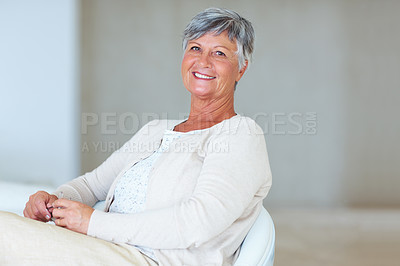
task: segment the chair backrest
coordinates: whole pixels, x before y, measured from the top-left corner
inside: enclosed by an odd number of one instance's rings
[[[235,266],[272,266],[274,261],[275,245],[275,230],[273,221],[266,209],[263,207],[258,217],[241,245],[241,249],[238,257],[234,265]]]

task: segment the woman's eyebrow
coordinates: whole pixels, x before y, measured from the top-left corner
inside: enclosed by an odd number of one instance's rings
[[[223,45],[217,45],[213,47],[216,48],[223,48],[227,50],[228,50],[230,49]],[[199,46],[203,46],[199,43],[194,41],[190,41],[189,40],[188,45],[193,44],[195,44]]]
[[[202,45],[194,41],[189,41],[188,44],[196,44],[200,46]]]
[[[223,48],[227,50],[228,50],[230,49],[225,46],[221,45],[218,45],[213,48],[219,48],[217,47]]]

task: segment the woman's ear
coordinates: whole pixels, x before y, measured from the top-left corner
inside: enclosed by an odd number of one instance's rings
[[[246,70],[248,66],[248,60],[245,60],[244,66],[239,70],[237,77],[235,81],[238,82],[242,77]]]

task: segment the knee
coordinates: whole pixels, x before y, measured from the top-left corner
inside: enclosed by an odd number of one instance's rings
[[[22,217],[14,213],[0,211],[0,243],[3,244],[3,242],[10,240],[8,239],[12,239],[15,237],[22,237],[22,238],[26,237],[25,226],[28,222],[29,224],[28,218]]]
[[[5,227],[7,224],[11,224],[19,219],[23,219],[20,216],[14,213],[7,212],[3,211],[0,211],[0,228],[7,228]]]

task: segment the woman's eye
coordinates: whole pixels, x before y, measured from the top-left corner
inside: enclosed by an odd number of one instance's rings
[[[190,48],[190,50],[197,51],[201,50],[200,49],[199,47],[195,46],[194,46]]]
[[[218,51],[215,53],[219,56],[225,56],[225,54],[223,52],[219,51]]]

